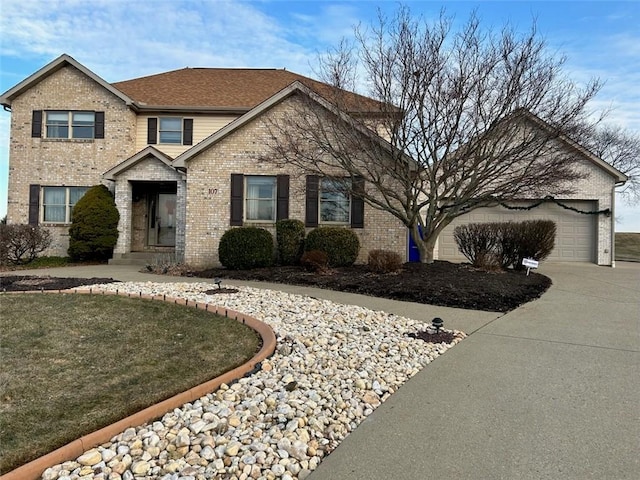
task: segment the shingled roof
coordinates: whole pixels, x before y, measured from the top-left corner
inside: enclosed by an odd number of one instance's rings
[[[283,69],[241,69],[219,68],[185,68],[110,84],[133,99],[143,108],[160,107],[178,108],[183,107],[196,107],[200,109],[245,111],[251,109],[294,82],[299,81],[326,99],[330,99],[337,90],[329,85]],[[383,111],[381,103],[367,97],[353,93],[345,92],[344,100],[350,113],[374,113]]]

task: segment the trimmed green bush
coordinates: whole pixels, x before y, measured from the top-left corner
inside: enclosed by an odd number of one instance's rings
[[[76,204],[72,213],[72,222],[69,232],[70,236],[68,254],[75,261],[97,260],[105,260],[111,258],[118,238],[117,226],[120,217],[112,195],[105,185],[97,185],[90,188]]]
[[[360,247],[360,243],[358,237],[351,229],[338,227],[320,227],[311,231],[307,236],[304,247],[305,251],[319,250],[325,252],[328,256],[329,266],[335,267],[348,266],[353,265],[357,258]]]
[[[276,222],[276,239],[279,263],[282,265],[293,265],[298,264],[303,253],[305,233],[305,227],[303,221],[292,219],[284,219]]]
[[[223,235],[220,241],[218,251],[219,260],[224,267],[235,270],[240,270],[272,266],[274,258],[274,244],[272,234],[263,228],[251,227],[238,227],[226,231]]]

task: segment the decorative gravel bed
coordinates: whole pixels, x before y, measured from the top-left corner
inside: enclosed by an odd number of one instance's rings
[[[195,302],[215,304],[250,315],[270,325],[276,333],[278,344],[276,353],[262,364],[259,371],[167,414],[153,423],[126,430],[107,443],[89,451],[77,459],[48,469],[41,477],[46,480],[107,480],[160,479],[164,480],[237,479],[304,479],[354,429],[399,387],[426,365],[465,337],[465,333],[454,331],[452,343],[432,343],[408,336],[428,329],[425,323],[387,313],[274,291],[237,287],[237,293],[212,295],[210,283],[116,283],[91,286],[94,291],[104,290],[182,298]]]

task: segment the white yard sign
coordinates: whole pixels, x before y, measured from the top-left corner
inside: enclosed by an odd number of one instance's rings
[[[523,266],[527,267],[527,275],[528,277],[531,268],[538,268],[539,264],[539,262],[533,259],[529,258],[524,258],[522,261]]]

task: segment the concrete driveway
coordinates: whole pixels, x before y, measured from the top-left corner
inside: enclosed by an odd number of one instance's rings
[[[589,479],[640,479],[640,264],[620,263],[615,269],[584,264],[544,264],[540,271],[553,279],[553,287],[540,298],[481,327],[467,339],[413,378],[377,410],[330,455],[308,480],[339,479]]]
[[[425,480],[432,479],[640,479],[640,263],[619,263],[615,269],[586,264],[543,264],[539,271],[551,277],[554,285],[541,298],[507,314],[451,309],[302,287],[243,282],[250,285],[325,298],[341,303],[357,304],[426,321],[438,315],[444,318],[447,326],[464,330],[472,335],[414,377],[360,425],[311,475],[308,480],[371,479]],[[202,281],[198,280],[140,274],[134,266],[94,266],[27,271],[23,273],[60,276],[112,277],[124,281]]]

